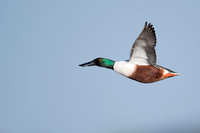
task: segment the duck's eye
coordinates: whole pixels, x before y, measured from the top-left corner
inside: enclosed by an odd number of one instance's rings
[[[101,61],[101,59],[98,60]]]

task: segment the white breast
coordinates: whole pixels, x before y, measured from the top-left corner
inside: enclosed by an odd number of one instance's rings
[[[126,61],[117,61],[119,62],[115,62],[113,69],[114,67],[114,71],[116,71],[116,72],[125,76],[128,77],[135,71],[136,67],[136,65],[132,63],[130,63]]]

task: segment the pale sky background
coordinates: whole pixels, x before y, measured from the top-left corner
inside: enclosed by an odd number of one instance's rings
[[[1,0],[0,3],[0,133],[137,133],[158,133],[179,130],[185,131],[196,130],[200,127],[200,74],[199,70],[200,66],[200,58],[199,54],[200,46],[199,42],[200,36],[200,1],[195,0],[185,1],[172,0],[164,1],[125,0],[77,1],[70,1],[60,0],[54,1],[48,0],[34,0],[30,1],[24,0]],[[145,21],[151,22],[155,27],[157,38],[157,63],[162,66],[183,74],[182,76],[176,77],[150,84],[143,84],[129,79],[118,74],[111,70],[97,67],[92,67],[84,68],[77,66],[98,57],[103,57],[115,60],[127,60],[133,43],[143,29]]]

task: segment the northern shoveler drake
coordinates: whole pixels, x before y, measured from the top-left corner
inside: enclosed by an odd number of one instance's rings
[[[132,47],[129,60],[125,61],[114,61],[109,59],[103,58],[97,58],[89,62],[82,64],[78,65],[83,67],[90,66],[95,66],[103,67],[114,70],[114,71],[131,79],[144,83],[151,83],[171,77],[179,75],[179,74],[175,72],[163,67],[156,64],[156,54],[155,50],[156,42],[156,36],[154,28],[152,24],[150,22],[147,26],[147,22],[145,22],[145,25],[141,33],[137,39],[135,41]]]

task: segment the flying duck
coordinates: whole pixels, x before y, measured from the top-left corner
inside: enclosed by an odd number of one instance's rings
[[[156,42],[156,36],[154,28],[152,24],[150,22],[148,25],[146,21],[143,29],[139,36],[135,41],[132,47],[129,60],[123,61],[115,61],[105,58],[97,58],[89,62],[82,64],[78,65],[83,67],[90,66],[95,66],[104,67],[110,69],[111,69],[122,75],[134,80],[144,83],[151,83],[165,79],[171,77],[179,75],[180,74],[173,71],[163,67],[156,64],[156,54],[155,50]]]

